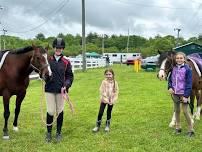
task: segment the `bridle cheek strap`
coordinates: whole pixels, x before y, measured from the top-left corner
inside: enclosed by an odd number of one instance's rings
[[[32,64],[32,59],[30,63],[30,64],[33,69],[38,71],[40,75],[42,73],[43,69],[49,66],[49,64],[48,63],[42,66],[40,69],[35,66]]]

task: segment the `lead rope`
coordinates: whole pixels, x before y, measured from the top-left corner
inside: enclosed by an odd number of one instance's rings
[[[71,109],[72,114],[74,114],[75,110],[74,111],[74,107],[71,101],[70,100],[69,96],[66,90],[66,88],[65,90],[62,86],[61,91],[61,95],[64,103],[66,100],[69,105],[70,111]],[[65,84],[66,79],[65,78],[65,72],[67,68],[67,64],[65,64],[64,78],[64,82]],[[66,85],[62,85],[64,86]]]
[[[43,105],[43,101],[45,98],[44,84],[43,80],[42,82],[41,80],[42,84],[42,89],[41,102],[40,101],[41,105],[40,108],[41,106],[40,110],[41,108],[41,118],[43,123],[47,126],[52,126],[56,121],[59,115],[58,116],[57,112],[55,118],[51,124],[47,124],[44,117],[43,112],[43,107],[42,109]]]
[[[68,94],[64,88],[61,88],[61,94],[63,99],[63,103],[65,101],[67,101],[68,105],[69,103],[69,107],[70,109],[72,114],[74,114],[75,110],[74,111],[74,107],[68,95]]]

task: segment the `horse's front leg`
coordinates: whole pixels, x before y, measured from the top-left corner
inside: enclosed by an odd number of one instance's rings
[[[196,94],[194,89],[193,91],[192,89],[192,92],[190,98],[190,104],[189,105],[192,117],[194,114],[194,106],[195,94]]]
[[[195,118],[198,120],[200,120],[201,107],[202,101],[202,93],[200,89],[199,92],[198,90],[196,94],[197,104],[197,109],[195,114]]]
[[[18,124],[18,117],[20,112],[21,104],[26,94],[26,91],[25,91],[21,92],[21,93],[17,95],[16,100],[15,115],[13,125],[13,130],[17,132],[19,130],[17,126]]]
[[[3,131],[3,139],[9,139],[8,128],[8,120],[10,115],[9,102],[10,98],[10,94],[8,92],[4,91],[3,96],[4,111],[4,117],[5,121]]]
[[[176,123],[175,110],[173,113],[172,119],[169,125],[170,128],[171,126],[171,128],[175,127]]]

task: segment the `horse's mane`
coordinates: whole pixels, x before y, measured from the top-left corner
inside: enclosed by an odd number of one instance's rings
[[[173,55],[171,54],[175,55],[177,53],[175,51],[171,50],[170,51],[166,51],[161,53],[159,57],[158,63],[160,66],[163,61],[164,60],[169,56]]]
[[[31,46],[25,46],[27,47],[16,49],[11,51],[12,54],[22,54],[33,50],[33,47]]]

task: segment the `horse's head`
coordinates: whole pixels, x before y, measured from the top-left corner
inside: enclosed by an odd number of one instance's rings
[[[32,45],[33,49],[33,53],[31,61],[31,65],[34,69],[36,71],[39,73],[40,77],[41,78],[45,81],[47,82],[51,77],[52,76],[52,72],[50,68],[50,66],[48,62],[48,56],[47,52],[48,54],[48,49],[46,48],[42,48],[44,47]]]
[[[172,69],[175,64],[175,56],[176,52],[172,51],[167,51],[162,53],[160,52],[159,51],[160,56],[159,57],[158,64],[160,67],[160,69],[157,75],[157,76],[160,80],[164,80],[168,78],[167,77],[169,73]]]

